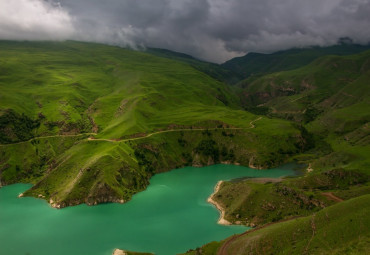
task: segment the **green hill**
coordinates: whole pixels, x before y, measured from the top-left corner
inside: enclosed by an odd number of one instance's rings
[[[202,255],[211,255],[218,254],[222,255],[231,254],[369,254],[369,249],[370,233],[368,227],[370,223],[369,213],[370,195],[366,195],[343,202],[326,208],[310,216],[298,218],[279,223],[273,224],[238,235],[229,238],[223,241],[208,244],[194,251],[190,251],[185,254]]]
[[[217,194],[213,199],[225,209],[225,219],[234,224],[241,224],[255,227],[293,217],[310,215],[334,203],[354,197],[369,193],[370,189],[369,185],[370,177],[367,173],[362,173],[356,170],[333,169],[326,171],[313,173],[296,178],[289,178],[284,180],[268,179],[259,179],[235,180],[228,182],[223,182]]]
[[[171,59],[176,60],[190,64],[191,66],[200,71],[203,72],[216,79],[230,84],[237,82],[243,78],[237,73],[230,69],[225,68],[220,65],[196,59],[192,56],[182,53],[172,51],[164,49],[154,48],[149,48],[145,51],[154,55]]]
[[[127,201],[134,193],[145,189],[151,176],[156,173],[187,165],[204,165],[223,162],[247,165],[252,162],[257,167],[270,167],[283,163],[291,156],[304,150],[305,140],[300,130],[284,120],[261,118],[245,111],[239,105],[239,101],[228,86],[214,79],[187,63],[142,52],[97,44],[74,42],[19,42],[1,41],[0,46],[0,137],[1,141],[0,178],[2,185],[18,182],[32,182],[36,185],[26,194],[45,198],[56,206],[66,206],[85,202],[89,204],[112,201]],[[279,150],[287,153],[279,155]]]
[[[37,131],[37,135],[41,135],[61,133],[78,133],[82,131],[94,130],[110,138],[118,138],[127,135],[165,128],[170,124],[188,124],[195,120],[199,121],[210,120],[209,115],[217,114],[219,107],[230,106],[231,109],[237,109],[236,100],[226,87],[203,73],[197,71],[189,65],[143,53],[120,48],[74,42],[58,43],[13,43],[1,42],[1,87],[2,91],[1,110],[11,109],[20,114],[22,113],[33,119],[44,119]],[[188,109],[190,103],[194,108]],[[216,119],[221,117],[211,116]],[[186,118],[181,114],[187,114]]]
[[[338,55],[338,56],[355,54],[370,49],[370,46],[366,46],[351,44],[340,44],[335,46],[325,47],[298,48],[275,52],[270,54],[255,53],[251,52],[244,56],[231,59],[223,64],[221,66],[234,72],[244,79],[253,76],[258,76],[270,73],[291,70],[307,65],[319,57],[330,55]]]
[[[236,180],[224,183],[214,198],[225,210],[225,219],[235,224],[243,224],[251,226],[261,226],[293,217],[309,216],[307,218],[290,221],[257,230],[233,241],[225,253],[216,253],[220,243],[212,243],[194,251],[190,254],[355,254],[367,254],[369,248],[368,233],[355,241],[352,231],[340,237],[341,243],[335,241],[336,231],[343,232],[351,227],[349,225],[341,231],[333,222],[345,221],[343,215],[333,214],[329,223],[321,223],[322,232],[329,241],[321,241],[320,235],[312,237],[312,245],[306,242],[311,238],[300,232],[288,232],[294,229],[303,230],[302,222],[311,222],[319,215],[329,214],[330,210],[335,211],[337,207],[344,215],[351,215],[350,222],[358,209],[362,213],[368,212],[366,199],[348,200],[354,198],[369,194],[370,144],[369,136],[370,106],[369,82],[370,78],[370,52],[366,51],[358,54],[346,56],[327,56],[317,59],[308,65],[289,71],[283,71],[249,78],[239,84],[239,93],[245,108],[254,112],[262,113],[270,117],[276,117],[292,121],[304,131],[306,140],[311,142],[304,153],[292,157],[292,159],[309,165],[307,173],[300,177],[277,181],[265,180]],[[277,234],[286,233],[287,239],[283,243]],[[353,230],[361,236],[361,228],[357,224]],[[357,201],[353,208],[348,201]],[[286,229],[277,227],[290,225]]]
[[[368,124],[370,120],[370,92],[369,88],[370,66],[370,50],[359,54],[347,56],[329,56],[318,59],[304,67],[290,71],[279,72],[263,76],[257,79],[250,78],[241,83],[242,99],[246,108],[258,112],[263,112],[267,115],[295,121],[304,125],[308,131],[314,135],[327,157],[313,164],[319,168],[330,168],[329,161],[332,167],[344,166],[348,168],[361,169],[366,172],[370,165],[368,159],[365,155],[369,153],[369,144],[368,137],[369,133]],[[358,164],[352,162],[357,159]],[[317,151],[311,152],[317,155]],[[322,166],[326,161],[326,167]]]

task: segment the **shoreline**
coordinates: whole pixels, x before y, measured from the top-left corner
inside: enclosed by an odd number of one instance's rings
[[[113,255],[127,255],[127,252],[123,250],[119,249],[115,249],[112,254]]]
[[[218,211],[220,212],[220,216],[218,221],[217,223],[221,225],[231,225],[231,223],[224,218],[225,216],[225,211],[222,206],[213,199],[213,198],[217,193],[219,191],[220,187],[223,182],[224,181],[218,181],[215,187],[214,188],[214,192],[208,197],[207,202],[215,206]]]
[[[45,195],[39,194],[24,194],[32,188],[30,188],[22,193],[18,194],[19,198],[26,196],[45,200],[52,208],[59,209],[82,204],[85,204],[89,206],[93,206],[105,203],[118,203],[122,204],[128,202],[131,198],[124,200],[121,198],[115,198],[112,194],[112,196],[105,197],[105,196],[97,198],[91,201],[86,201],[86,197],[82,197],[79,201],[79,198],[71,202],[67,203],[63,201],[59,201],[53,200],[56,198],[51,197],[47,199]],[[254,166],[252,166],[249,162],[249,166],[247,166],[238,162],[225,161],[221,161],[221,162],[209,164],[210,165],[201,165],[203,164],[198,165],[194,164],[189,167],[194,167],[199,168],[212,166],[219,165],[226,165],[237,166],[248,167],[252,169],[264,170],[266,168],[261,168]],[[218,192],[219,188],[216,184],[215,190],[207,200],[207,201],[215,206],[222,214],[223,208],[215,201],[213,199],[214,194]],[[188,166],[182,166],[178,168],[171,168],[171,170],[166,169],[162,172],[158,172],[154,175],[165,173],[186,167]],[[0,188],[3,187],[14,184],[23,184],[16,181],[16,183],[8,184],[1,183]],[[223,220],[227,222],[226,225],[231,225],[232,223],[223,219]],[[138,193],[146,190],[149,184],[143,190],[138,192]],[[35,184],[28,183],[34,186]],[[287,165],[285,164],[280,166]]]

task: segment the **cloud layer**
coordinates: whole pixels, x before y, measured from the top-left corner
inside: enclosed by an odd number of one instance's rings
[[[251,51],[268,52],[290,48],[314,45],[334,45],[340,37],[348,36],[358,43],[370,43],[370,0],[207,0],[62,0],[58,2],[38,0],[0,0],[0,39],[72,39],[92,41],[121,45],[159,47],[184,52],[209,61],[220,62]]]
[[[63,39],[74,36],[75,32],[71,16],[57,4],[40,0],[0,0],[0,39],[29,39],[33,40],[42,39]]]

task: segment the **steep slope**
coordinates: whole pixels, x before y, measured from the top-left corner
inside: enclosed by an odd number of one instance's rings
[[[230,60],[221,65],[221,66],[234,72],[244,79],[252,76],[256,76],[276,72],[291,70],[304,66],[310,63],[320,57],[330,55],[339,55],[337,56],[355,54],[370,49],[370,45],[366,46],[350,44],[341,44],[336,46],[324,47],[299,48],[282,51],[269,54],[255,53],[249,53],[242,57],[238,57]]]
[[[244,81],[239,84],[243,92],[242,99],[246,108],[260,107],[268,110],[273,114],[286,118],[294,119],[299,117],[306,122],[312,121],[319,112],[331,109],[347,107],[355,103],[366,101],[369,96],[368,83],[370,50],[360,54],[344,57],[340,57],[330,56],[321,58],[306,66],[295,70],[275,73],[258,78],[251,78]],[[320,108],[316,110],[312,108]]]
[[[193,109],[188,108],[187,113],[192,112],[189,117],[201,121],[210,119],[201,116],[218,112],[218,107],[229,105],[235,109],[235,100],[225,86],[202,73],[198,72],[188,65],[143,53],[119,48],[73,42],[59,43],[28,43],[2,42],[1,49],[1,90],[1,108],[3,113],[6,109],[11,109],[18,113],[24,113],[28,118],[43,120],[36,134],[77,133],[81,131],[92,131],[107,134],[108,137],[119,138],[125,135],[163,128],[172,123],[181,124],[186,124],[187,118],[183,118],[181,107],[192,105]]]
[[[294,216],[305,216],[316,212],[330,205],[350,198],[367,194],[370,190],[369,183],[370,179],[370,175],[354,170],[334,169],[304,176],[297,178],[288,178],[283,180],[269,179],[258,179],[236,180],[228,182],[223,182],[219,190],[213,199],[223,208],[225,208],[225,219],[234,224],[242,224],[255,227],[268,223],[290,218]]]
[[[318,59],[309,65],[295,70],[270,74],[257,79],[249,79],[242,83],[243,91],[243,99],[247,109],[252,109],[257,112],[264,112],[269,116],[292,120],[305,125],[306,129],[314,135],[313,139],[317,141],[316,151],[312,151],[311,157],[317,158],[317,151],[328,155],[321,160],[313,163],[314,168],[325,169],[330,169],[329,161],[332,167],[345,167],[365,171],[369,170],[370,163],[366,155],[369,151],[369,129],[368,124],[370,120],[370,92],[369,88],[370,72],[370,50],[359,54],[342,57],[331,56]]]
[[[97,44],[74,42],[12,42],[2,41],[0,45],[0,143],[0,181],[3,185],[18,182],[33,182],[35,186],[24,194],[45,198],[56,207],[60,207],[82,203],[92,204],[111,201],[125,202],[136,192],[145,189],[151,176],[156,173],[187,165],[206,165],[220,162],[250,164],[260,168],[274,166],[286,161],[289,157],[304,150],[306,141],[301,130],[282,120],[258,117],[241,109],[238,105],[238,100],[226,85],[197,70],[187,63],[131,50]],[[282,150],[287,154],[277,154]]]
[[[366,195],[353,199],[328,207],[317,213],[310,216],[273,224],[238,235],[234,236],[219,243],[215,242],[207,245],[198,250],[188,252],[187,254],[209,255],[218,254],[222,255],[231,254],[369,254],[369,246],[370,234],[368,226],[370,223],[369,213],[370,207],[370,195]]]
[[[217,64],[211,63],[205,61],[199,60],[189,55],[183,53],[175,52],[169,50],[156,48],[149,48],[145,51],[147,52],[160,57],[163,57],[184,62],[189,64],[196,69],[207,74],[212,77],[216,79],[230,84],[235,83],[243,78],[239,74],[235,72],[231,69],[224,68],[223,66]]]
[[[369,194],[370,166],[370,131],[369,127],[370,115],[370,82],[370,51],[348,56],[329,56],[318,59],[306,66],[294,70],[274,73],[258,77],[252,77],[241,83],[241,94],[246,108],[266,115],[294,121],[302,130],[306,138],[308,149],[303,153],[290,158],[308,165],[307,171],[303,176],[272,182],[268,180],[234,180],[230,182],[224,182],[219,191],[213,198],[225,209],[225,219],[235,224],[245,224],[251,226],[259,226],[290,218],[310,215],[305,221],[314,221],[318,215],[328,214],[330,208],[340,208],[335,206],[322,209],[333,204],[344,205],[342,201]],[[311,238],[297,231],[293,234],[290,230],[303,228],[301,219],[274,225],[279,227],[289,223],[289,230],[282,228],[275,231],[273,227],[267,227],[235,240],[231,236],[232,244],[220,254],[258,254],[263,253],[286,254],[367,254],[369,249],[367,234],[357,242],[351,236],[341,236],[341,244],[333,239],[339,229],[330,222],[346,222],[341,215],[333,214],[328,226],[320,226],[325,233],[323,242],[315,236]],[[356,206],[337,209],[343,213],[354,216],[357,210],[368,211],[366,199],[359,199]],[[220,243],[211,243],[190,254],[216,254]],[[276,238],[282,232],[287,233],[287,242],[281,242],[281,238]],[[361,232],[361,225],[355,225],[353,231]],[[310,238],[315,245],[306,243]]]

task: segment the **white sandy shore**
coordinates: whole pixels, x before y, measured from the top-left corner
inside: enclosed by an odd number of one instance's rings
[[[127,255],[126,251],[118,249],[115,249],[113,253],[113,255]]]
[[[231,225],[231,223],[225,219],[224,220],[225,212],[225,211],[222,206],[213,199],[213,198],[219,190],[221,185],[223,182],[224,181],[219,181],[216,185],[214,189],[214,191],[211,195],[206,201],[214,205],[220,212],[220,217],[218,221],[218,224],[225,225]]]

